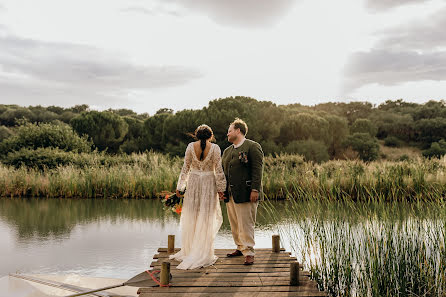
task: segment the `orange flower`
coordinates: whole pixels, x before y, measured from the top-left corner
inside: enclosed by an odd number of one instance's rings
[[[177,206],[175,210],[175,211],[177,214],[181,214],[182,208],[181,206]]]
[[[168,193],[165,197],[165,200],[168,200],[169,196]]]

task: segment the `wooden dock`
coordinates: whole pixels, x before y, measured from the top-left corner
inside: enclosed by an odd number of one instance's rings
[[[139,297],[184,296],[192,297],[199,296],[256,296],[260,297],[289,296],[328,296],[326,292],[319,291],[315,281],[311,280],[308,272],[302,271],[302,267],[296,262],[296,258],[292,257],[290,253],[274,245],[275,240],[273,237],[273,249],[256,249],[255,261],[254,265],[243,265],[244,257],[227,258],[225,254],[234,251],[229,249],[216,249],[215,253],[219,258],[215,264],[209,267],[191,270],[180,270],[175,268],[180,262],[169,259],[169,255],[180,250],[173,248],[169,239],[170,248],[159,248],[151,265],[154,270],[163,270],[161,274],[169,275],[166,269],[171,272],[172,278],[168,287],[155,286],[142,288],[138,290]],[[168,282],[164,276],[164,282]]]

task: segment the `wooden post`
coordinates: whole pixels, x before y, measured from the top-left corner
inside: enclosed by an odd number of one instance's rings
[[[279,253],[280,251],[280,236],[278,235],[273,235],[272,238],[272,251],[275,253]]]
[[[299,286],[300,284],[299,277],[300,271],[299,262],[293,262],[291,263],[290,264],[290,285],[293,286]]]
[[[168,251],[166,252],[170,253],[174,253],[175,249],[175,235],[168,235]]]
[[[169,284],[170,272],[170,262],[162,262],[160,278],[160,281],[161,285],[167,285]]]

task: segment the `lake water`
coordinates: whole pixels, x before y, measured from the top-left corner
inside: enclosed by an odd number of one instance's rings
[[[0,277],[13,273],[42,274],[74,274],[127,279],[147,269],[152,261],[152,257],[159,247],[166,247],[169,233],[176,235],[176,247],[180,247],[181,237],[179,230],[179,216],[173,212],[163,210],[161,202],[157,200],[56,199],[18,199],[0,198]],[[271,236],[277,233],[277,224],[273,225],[268,222],[265,209],[260,205],[255,235],[257,248],[271,248]],[[224,221],[215,242],[215,248],[234,248],[225,206],[222,202]],[[276,206],[279,210],[285,206],[284,202],[277,202]],[[289,250],[284,239],[285,247]]]

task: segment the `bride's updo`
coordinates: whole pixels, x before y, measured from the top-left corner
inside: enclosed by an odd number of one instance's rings
[[[213,130],[207,125],[203,124],[199,126],[198,126],[194,134],[195,138],[200,141],[201,152],[200,159],[201,160],[205,159],[204,158],[204,151],[206,147],[206,141],[209,140],[214,140]]]

